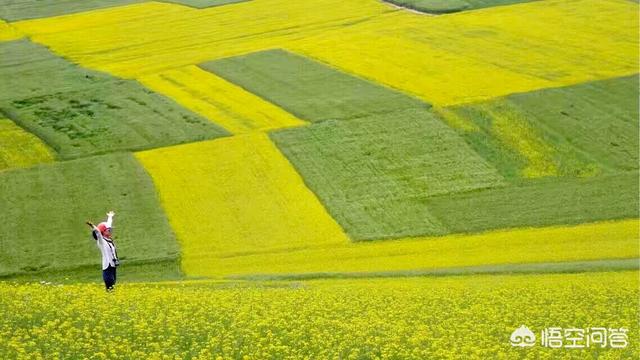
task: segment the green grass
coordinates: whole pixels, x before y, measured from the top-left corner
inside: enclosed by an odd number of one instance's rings
[[[373,239],[429,234],[443,234],[448,232],[425,205],[425,197],[499,186],[503,184],[502,179],[493,168],[469,148],[459,136],[427,110],[411,109],[406,111],[389,113],[345,121],[328,121],[310,126],[272,132],[271,135],[277,145],[302,175],[306,183],[318,196],[334,217],[354,240]]]
[[[423,269],[403,271],[369,272],[333,272],[290,274],[277,274],[265,275],[259,274],[232,276],[227,277],[233,280],[266,281],[279,281],[283,280],[292,281],[323,279],[359,279],[382,278],[429,277],[474,275],[487,274],[499,275],[510,274],[539,274],[562,273],[573,273],[638,270],[640,266],[640,258],[630,259],[599,260],[583,261],[557,262],[490,265],[428,269]]]
[[[453,13],[462,11],[478,9],[490,7],[508,5],[533,1],[536,0],[384,0],[393,4],[422,12],[434,14],[440,14]]]
[[[429,108],[428,104],[396,91],[342,72],[323,64],[304,57],[277,49],[208,62],[198,66],[214,73],[238,85],[281,107],[300,118],[312,122],[316,122],[333,119],[352,119],[378,113],[382,113],[410,108]]]
[[[50,17],[106,8],[139,3],[149,2],[151,0],[44,0],[0,0],[0,18],[9,21],[14,21],[30,19]],[[247,1],[250,0],[161,0],[158,2],[163,2],[179,4],[197,8],[204,8]]]
[[[475,130],[461,129],[460,133],[475,150],[499,169],[504,176],[511,179],[521,177],[523,171],[529,164],[527,159],[509,144],[501,141],[495,137],[495,122],[503,120],[517,122],[529,129],[528,136],[540,139],[552,149],[546,156],[553,167],[557,168],[558,175],[571,177],[590,176],[595,174],[637,170],[639,149],[638,140],[639,124],[638,75],[623,77],[558,88],[511,95],[500,99],[474,104],[450,107],[446,109],[465,121],[475,126]]]
[[[0,59],[0,75],[9,81],[0,93],[0,112],[24,128],[35,134],[55,150],[60,158],[67,159],[116,151],[139,150],[219,137],[229,134],[211,122],[181,107],[172,100],[147,90],[137,82],[129,80],[118,80],[105,74],[80,68],[50,53],[46,48],[24,40],[0,44],[0,52],[9,55]]]
[[[159,0],[162,2],[173,3],[192,7],[201,9],[204,8],[219,6],[249,1],[252,0]]]
[[[134,261],[123,261],[117,272],[117,284],[137,282],[170,281],[182,280],[187,279],[180,269],[180,260],[177,258],[158,259]],[[0,276],[0,281],[7,281],[24,283],[39,282],[58,284],[95,283],[102,284],[102,272],[100,264],[91,264],[93,265],[76,266],[31,272],[22,272]]]
[[[100,254],[84,222],[88,220],[103,221],[106,211],[115,210],[114,232],[119,254],[124,263],[156,259],[176,259],[179,250],[175,237],[161,208],[151,179],[131,154],[114,154],[33,167],[28,169],[13,170],[0,173],[0,241],[0,275],[48,271],[91,265],[100,270]]]
[[[107,74],[83,68],[72,64],[66,60],[50,52],[46,47],[33,43],[28,40],[19,40],[8,42],[0,42],[0,76],[3,82],[0,88],[0,101],[19,100],[61,92],[76,91],[95,88],[115,79]]]
[[[445,196],[433,197],[426,200],[426,206],[429,210],[450,233],[471,233],[494,229],[518,227],[536,227],[565,224],[578,224],[603,220],[634,218],[639,216],[638,191],[638,172],[631,172],[581,179],[548,179],[532,181],[520,185]]]

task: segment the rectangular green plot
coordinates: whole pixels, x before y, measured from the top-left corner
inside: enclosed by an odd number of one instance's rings
[[[462,139],[427,110],[410,109],[403,111],[383,114],[347,121],[329,121],[306,127],[288,129],[272,132],[271,136],[279,147],[301,174],[308,186],[316,193],[332,215],[354,240],[376,239],[408,236],[445,234],[447,230],[431,213],[426,204],[426,197],[505,185],[502,177],[480,157],[470,149]]]
[[[0,77],[2,81],[0,88],[0,100],[12,99],[17,100],[39,96],[57,92],[80,90],[97,86],[115,79],[107,74],[79,67],[58,56],[51,53],[46,47],[33,43],[28,40],[17,40],[19,41],[0,42]]]
[[[208,62],[198,66],[214,73],[238,85],[279,106],[300,118],[308,121],[315,122],[332,119],[349,119],[410,108],[429,108],[428,104],[399,92],[342,72],[310,59],[281,50],[276,49]]]
[[[0,173],[0,259],[0,275],[71,268],[94,265],[97,272],[101,266],[100,254],[85,222],[90,219],[96,223],[104,220],[106,211],[115,210],[114,237],[123,263],[157,259],[177,258],[179,249],[175,237],[158,201],[153,183],[146,172],[130,154],[117,154],[56,163]]]
[[[427,208],[443,225],[451,233],[472,233],[495,229],[521,227],[538,227],[554,225],[567,225],[618,219],[635,218],[639,217],[639,207],[638,172],[629,172],[591,178],[578,179],[572,178],[561,179],[553,178],[533,181],[521,185],[431,198],[426,201]]]
[[[160,0],[160,2],[173,3],[192,7],[202,9],[204,8],[220,6],[230,4],[238,3],[243,2],[250,1],[252,0]]]
[[[117,79],[105,74],[83,69],[52,54],[45,48],[26,41],[0,43],[0,52],[10,54],[0,66],[0,74],[9,82],[0,92],[0,112],[21,126],[38,136],[57,152],[60,158],[67,159],[118,151],[140,150],[214,138],[227,135],[227,131],[196,114],[184,109],[172,100],[148,90],[135,81]]]
[[[30,19],[50,17],[106,8],[115,6],[119,6],[137,3],[147,2],[149,0],[84,0],[80,1],[74,0],[29,0],[11,1],[3,0],[0,9],[0,17],[8,21],[14,21]]]
[[[508,178],[527,177],[527,168],[545,175],[579,177],[638,169],[639,96],[638,89],[638,76],[634,75],[564,87],[511,95],[499,99],[473,104],[455,106],[439,110],[443,117],[452,124],[475,150],[494,165]]]
[[[519,107],[534,126],[540,129],[555,147],[572,147],[577,152],[583,154],[603,169],[624,170],[638,170],[639,138],[639,85],[638,74],[630,76],[592,82],[566,87],[508,96],[505,100]]]
[[[41,18],[64,15],[113,7],[148,2],[152,0],[44,0],[27,0],[13,1],[2,0],[0,3],[0,18],[10,21],[14,21]],[[198,8],[204,8],[242,2],[251,0],[160,0],[157,2],[173,3]]]
[[[453,13],[462,11],[478,9],[497,6],[502,6],[533,1],[537,0],[384,0],[393,4],[415,10],[428,13],[437,14]]]

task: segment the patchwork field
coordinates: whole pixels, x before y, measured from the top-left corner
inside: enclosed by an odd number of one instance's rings
[[[189,66],[139,78],[140,82],[150,89],[170,97],[186,108],[215,122],[234,134],[239,134],[248,132],[303,125],[304,122],[296,118],[289,113],[236,85],[194,66]]]
[[[81,68],[51,53],[45,48],[25,40],[0,43],[0,52],[8,54],[0,59],[0,75],[11,80],[4,83],[0,98],[0,112],[21,126],[37,135],[56,152],[59,157],[66,159],[116,151],[137,150],[219,137],[229,134],[211,122],[179,106],[171,100],[147,90],[135,81],[117,79],[105,74]],[[24,62],[26,55],[32,61]]]
[[[404,94],[341,72],[315,61],[281,50],[270,50],[201,64],[201,68],[214,73],[238,85],[279,106],[302,119],[313,122],[340,119],[353,119],[370,115],[414,108],[428,108],[429,105]]]
[[[386,1],[174,0],[0,0],[0,313],[8,315],[0,324],[0,358],[412,358],[588,358],[621,359],[638,357],[638,273],[640,266],[639,110],[639,2],[624,0],[456,0]],[[509,345],[512,332],[524,324],[539,333],[544,327],[625,329],[629,346],[552,349],[541,346],[516,348]],[[117,291],[106,298],[100,284],[100,257],[84,221],[100,222],[110,209],[116,212],[114,231],[120,257]]]
[[[196,144],[156,150],[136,154],[154,180],[162,202],[173,227],[182,243],[183,267],[188,274],[199,275],[216,275],[209,268],[215,266],[214,258],[244,254],[275,252],[344,243],[348,241],[342,230],[326,212],[313,193],[305,187],[300,177],[264,134],[234,136],[222,141],[203,142]]]
[[[589,177],[601,174],[638,170],[638,134],[639,98],[631,95],[638,89],[638,75],[628,77],[616,78],[577,85],[518,94],[479,103],[449,107],[437,110],[449,125],[458,131],[475,150],[500,170],[505,177],[539,178],[549,176]]]

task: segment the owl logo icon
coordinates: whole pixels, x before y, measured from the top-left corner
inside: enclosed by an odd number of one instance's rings
[[[522,325],[513,332],[510,337],[510,341],[512,346],[517,347],[530,347],[534,345],[536,340],[536,336],[529,328],[524,325]]]

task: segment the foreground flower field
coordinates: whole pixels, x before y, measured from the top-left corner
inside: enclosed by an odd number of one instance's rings
[[[137,358],[157,359],[266,358],[382,358],[498,358],[572,358],[629,359],[638,357],[638,272],[629,272],[538,275],[469,276],[432,278],[332,280],[301,282],[253,283],[200,282],[124,284],[113,294],[106,294],[100,286],[91,284],[53,285],[0,283],[0,359],[71,358],[114,359]],[[591,345],[589,349],[548,348],[541,345],[539,332],[550,327],[573,328],[628,328],[628,347],[621,349]],[[525,348],[511,347],[509,338],[512,332],[522,325],[529,327],[539,339],[534,346]]]

